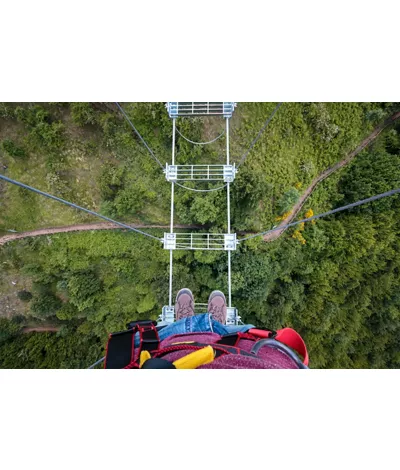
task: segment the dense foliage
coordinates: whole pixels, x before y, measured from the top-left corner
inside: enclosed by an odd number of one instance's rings
[[[309,347],[312,367],[400,367],[400,245],[399,197],[392,197],[288,231],[280,239],[268,244],[259,239],[246,242],[233,255],[233,297],[244,321],[270,328],[293,326],[301,332]],[[49,321],[62,326],[60,333],[32,333],[21,335],[10,322],[1,325],[0,367],[84,367],[100,357],[108,332],[122,329],[132,319],[156,318],[167,299],[169,255],[156,242],[125,231],[98,231],[54,235],[9,243],[0,249],[0,291],[10,275],[17,273],[32,284],[31,296],[27,321]],[[70,104],[22,106],[6,105],[0,108],[1,123],[8,123],[0,135],[8,175],[61,195],[120,219],[168,223],[169,189],[160,170],[110,105]],[[290,209],[314,177],[353,150],[368,133],[392,111],[395,105],[370,103],[287,103],[281,109],[242,167],[232,188],[234,228],[239,231],[272,227]],[[307,202],[301,215],[317,213],[400,186],[400,129],[398,125],[382,134],[378,141],[349,165],[322,183]],[[89,219],[17,188],[2,185],[0,228],[23,230],[36,227],[68,224]],[[226,254],[217,252],[175,252],[174,291],[188,285],[199,302],[206,302],[211,289],[227,289]],[[225,194],[221,191],[205,195],[177,189],[176,200],[177,223],[212,224],[215,229],[224,229]],[[169,161],[171,125],[162,104],[142,104],[125,106],[133,120],[162,162]],[[272,103],[239,104],[232,123],[232,153],[236,161],[274,107]],[[177,140],[177,160],[182,163],[225,160],[223,141],[204,147],[195,147],[182,139]],[[193,140],[206,140],[220,132],[220,120],[178,120],[179,130]],[[162,230],[148,230],[160,236]]]

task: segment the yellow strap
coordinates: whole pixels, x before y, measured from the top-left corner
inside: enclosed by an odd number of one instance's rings
[[[195,342],[193,341],[184,341],[180,342],[176,342],[170,344],[172,345],[186,344],[190,344]]]
[[[150,352],[146,350],[142,350],[140,356],[140,368],[142,368],[143,364],[149,359],[151,358]]]
[[[174,366],[178,369],[195,369],[200,366],[212,362],[214,359],[214,351],[211,346],[207,346],[197,351],[195,351],[173,362]]]

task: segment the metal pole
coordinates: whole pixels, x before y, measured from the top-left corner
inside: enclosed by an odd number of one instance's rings
[[[171,308],[172,304],[172,286],[173,270],[172,272],[173,266],[173,251],[171,248],[170,253],[170,270],[169,289],[169,305]]]
[[[228,249],[228,306],[231,307],[231,253]],[[227,186],[227,230],[229,235],[231,230],[230,215],[230,184],[228,181]],[[229,118],[226,118],[226,153],[227,165],[231,164],[230,163],[230,159],[229,136]]]
[[[226,159],[227,163],[225,164],[229,165],[230,163],[230,158],[229,137],[229,118],[226,118],[226,146],[227,144],[226,153]],[[228,181],[227,186],[227,222],[228,232],[229,234],[231,229],[230,224],[230,184]]]
[[[173,251],[171,248],[170,253],[170,269],[169,292],[169,306],[172,307],[172,289],[173,267]],[[170,233],[173,234],[174,212],[174,182],[171,182],[171,212],[170,229]],[[173,123],[172,146],[172,165],[175,165],[175,146],[176,124],[176,118],[173,118]]]
[[[231,252],[232,251],[228,250],[228,307],[231,307],[232,302],[231,295]]]
[[[170,233],[173,233],[173,227],[174,207],[174,182],[172,182],[171,185],[171,218],[170,229]],[[176,125],[176,118],[173,118],[173,124],[172,145],[172,165],[175,165],[175,145]]]

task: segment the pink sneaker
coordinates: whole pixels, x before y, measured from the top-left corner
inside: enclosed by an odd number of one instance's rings
[[[227,312],[226,300],[225,296],[222,292],[217,290],[212,292],[209,297],[208,304],[208,313],[212,314],[212,317],[217,321],[223,324],[226,324]]]
[[[176,299],[175,309],[176,321],[194,315],[194,298],[192,292],[186,288],[182,288],[178,293]]]

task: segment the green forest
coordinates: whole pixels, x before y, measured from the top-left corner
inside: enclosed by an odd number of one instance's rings
[[[244,322],[271,329],[292,326],[305,338],[309,351],[311,368],[400,368],[400,197],[394,196],[286,230],[280,238],[268,244],[260,237],[241,244],[232,255],[232,299]],[[124,329],[128,322],[137,319],[156,319],[168,301],[169,254],[158,242],[126,230],[93,230],[23,238],[0,246],[0,368],[85,368],[103,356],[108,333]],[[0,103],[0,173],[123,222],[156,225],[169,224],[170,188],[162,171],[112,103]],[[241,234],[269,230],[283,219],[315,177],[344,158],[383,121],[400,109],[400,103],[284,103],[240,168],[231,189],[232,230]],[[400,186],[400,120],[383,131],[376,140],[349,163],[317,186],[297,217],[323,212]],[[42,228],[100,222],[95,218],[0,180],[0,236]],[[173,292],[189,286],[198,302],[204,303],[213,289],[227,290],[227,256],[225,252],[174,251]],[[226,230],[226,191],[199,193],[175,188],[175,224],[200,225],[205,232]],[[163,103],[123,103],[124,109],[163,165],[171,160],[172,123]],[[277,103],[239,103],[231,120],[231,161],[238,162],[275,107]],[[225,163],[226,157],[224,138],[206,146],[196,146],[177,136],[176,163]],[[178,118],[177,129],[193,141],[210,141],[224,130],[223,118]],[[29,328],[53,326],[58,332],[26,332]],[[144,229],[149,233],[162,237],[163,229]]]

